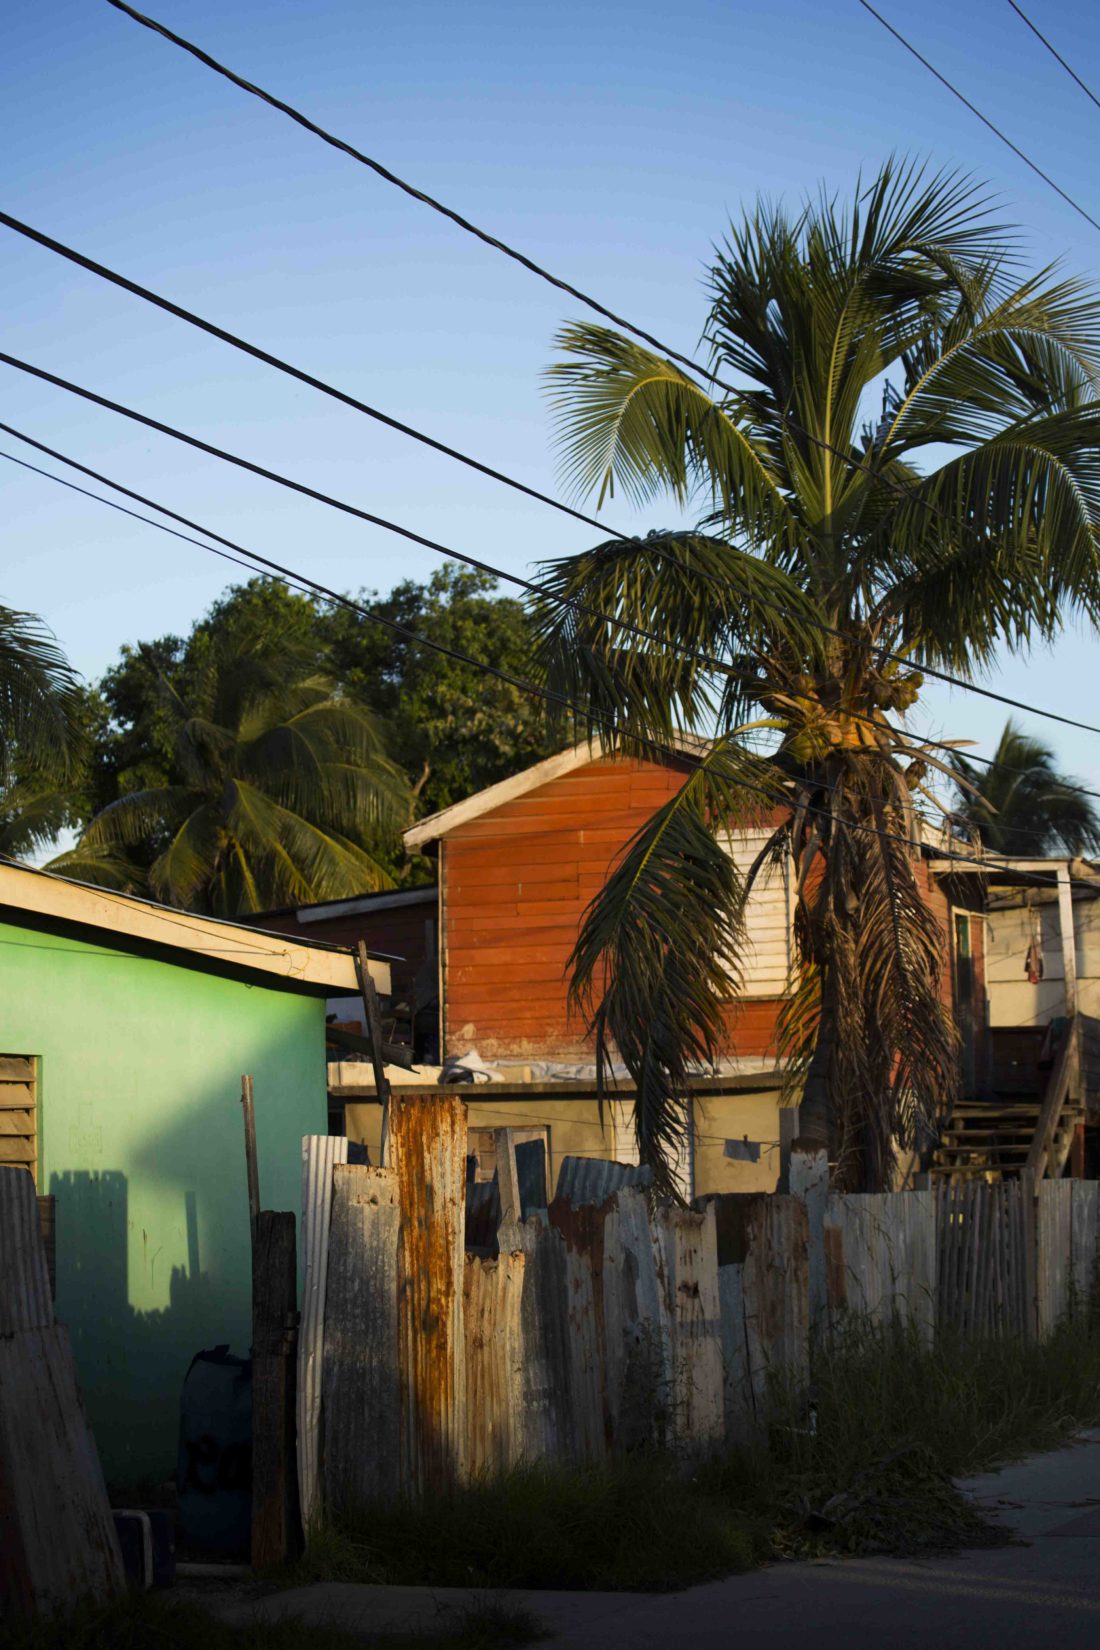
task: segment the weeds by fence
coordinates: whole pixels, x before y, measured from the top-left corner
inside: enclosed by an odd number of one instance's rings
[[[299,1353],[321,1377],[320,1489],[326,1509],[371,1505],[516,1470],[535,1462],[597,1465],[641,1449],[699,1453],[760,1438],[777,1390],[806,1393],[812,1342],[827,1343],[848,1323],[901,1327],[925,1350],[937,1340],[1047,1335],[1088,1291],[1096,1264],[1098,1184],[1050,1181],[866,1196],[831,1194],[818,1161],[793,1165],[791,1195],[717,1195],[688,1210],[627,1185],[597,1205],[554,1199],[546,1211],[499,1227],[496,1255],[464,1253],[465,1109],[460,1101],[408,1097],[392,1101],[387,1167],[334,1166],[315,1172],[325,1148],[307,1141],[307,1189],[324,1206],[303,1211],[307,1277],[327,1276],[324,1307]],[[305,1462],[317,1460],[316,1439],[299,1444]],[[309,1254],[310,1233],[326,1246],[324,1256]]]

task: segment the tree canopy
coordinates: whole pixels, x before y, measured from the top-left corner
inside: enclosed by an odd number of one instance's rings
[[[697,529],[612,540],[549,565],[535,615],[548,682],[640,750],[685,728],[711,740],[690,781],[639,835],[587,915],[573,961],[574,998],[590,1014],[602,1057],[615,1043],[637,1084],[639,1148],[661,1173],[684,1133],[683,1095],[692,1065],[717,1059],[725,1044],[730,982],[747,963],[742,920],[748,884],[733,868],[724,840],[731,821],[754,809],[777,822],[766,855],[793,856],[798,967],[777,1037],[802,1085],[801,1129],[829,1147],[841,1185],[887,1185],[897,1149],[922,1146],[958,1088],[955,1031],[940,1001],[946,941],[920,889],[920,812],[935,805],[926,781],[942,760],[906,739],[903,717],[919,696],[924,662],[967,675],[986,668],[997,651],[1055,637],[1068,611],[1100,617],[1100,300],[1082,280],[1020,269],[1015,243],[970,179],[891,162],[844,201],[823,192],[793,212],[765,203],[732,227],[712,262],[705,334],[712,368],[731,389],[709,388],[632,339],[590,322],[566,327],[550,378],[566,475],[577,496],[624,494],[643,506],[663,497],[700,517]]]
[[[1058,771],[1055,752],[1041,741],[1027,735],[1010,719],[1004,727],[991,766],[980,767],[959,753],[953,758],[959,779],[952,811],[960,834],[994,852],[1019,858],[1100,853],[1100,817],[1094,801],[1078,781]]]

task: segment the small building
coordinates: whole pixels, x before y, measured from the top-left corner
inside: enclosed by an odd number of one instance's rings
[[[264,1207],[299,1210],[301,1137],[326,1131],[325,1023],[327,999],[358,989],[349,951],[177,911],[19,866],[0,863],[0,1163],[23,1162],[54,1207],[57,1314],[71,1334],[84,1396],[108,1478],[119,1484],[166,1478],[174,1472],[180,1390],[190,1359],[199,1349],[224,1342],[243,1355],[250,1344],[250,1235],[240,1089],[242,1073],[254,1078],[260,1183]],[[388,966],[370,963],[378,990],[390,990]]]
[[[492,1174],[493,1129],[506,1124],[543,1143],[551,1187],[565,1155],[634,1160],[632,1084],[620,1067],[610,1104],[597,1096],[593,1043],[568,1002],[568,964],[585,910],[631,838],[683,785],[694,764],[691,752],[668,764],[605,753],[597,743],[562,752],[419,823],[405,834],[407,848],[437,857],[441,1067],[391,1075],[423,1090],[451,1081],[462,1063],[491,1079],[466,1089],[478,1177]],[[693,1125],[680,1179],[686,1192],[774,1191],[782,1172],[784,1144],[797,1132],[797,1111],[784,1097],[784,1075],[776,1050],[776,1025],[791,982],[794,886],[789,864],[769,865],[756,881],[745,912],[749,947],[744,977],[736,993],[731,980],[726,1046],[713,1066],[693,1079],[690,1100]],[[920,872],[927,898],[944,931],[944,1000],[983,1001],[980,921],[971,922],[965,907],[977,898],[972,884],[932,876],[926,859]],[[332,1096],[344,1102],[347,1132],[377,1150],[381,1121],[369,1075],[363,1066],[343,1069]],[[747,871],[781,815],[730,828],[727,849]],[[983,1010],[974,1009],[971,1041],[977,1050],[984,1032]]]

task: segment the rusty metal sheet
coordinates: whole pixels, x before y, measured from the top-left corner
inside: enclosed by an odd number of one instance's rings
[[[327,1512],[395,1499],[401,1494],[400,1415],[400,1374],[397,1330],[399,1218],[397,1172],[356,1165],[335,1165],[333,1173],[333,1194],[329,1246],[322,1369],[322,1473],[324,1504]]]
[[[880,1324],[896,1317],[915,1325],[926,1344],[931,1344],[935,1331],[937,1276],[937,1223],[934,1193],[928,1189],[880,1194],[830,1194],[825,1207],[822,1239],[829,1262],[830,1292],[835,1310],[847,1309]]]
[[[570,1433],[571,1452],[580,1459],[600,1459],[607,1451],[610,1433],[610,1418],[607,1397],[603,1278],[604,1231],[611,1204],[573,1206],[565,1199],[554,1198],[549,1210],[550,1226],[564,1244],[564,1267],[558,1312],[564,1314],[569,1371]]]
[[[62,1325],[52,1324],[0,1336],[0,1485],[3,1489],[3,1550],[0,1554],[0,1621],[69,1612],[80,1599],[102,1604],[125,1590],[122,1563],[98,1457],[78,1391],[68,1334]]]
[[[670,1445],[683,1449],[704,1448],[720,1442],[725,1432],[725,1404],[715,1208],[686,1209],[674,1204],[657,1207],[654,1217],[659,1269],[671,1334]]]
[[[324,1336],[324,1319],[333,1174],[334,1165],[347,1162],[348,1140],[344,1137],[314,1135],[302,1139],[302,1193],[301,1254],[303,1285],[297,1376],[298,1475],[302,1521],[307,1531],[320,1515],[319,1433]]]
[[[502,1473],[524,1460],[525,1351],[522,1304],[527,1257],[523,1250],[511,1249],[492,1259],[468,1255],[465,1264],[463,1307],[465,1339],[467,1433],[464,1465],[470,1477]]]
[[[54,1317],[47,1263],[33,1178],[25,1168],[18,1166],[0,1166],[0,1335],[51,1326]]]
[[[402,1389],[401,1434],[405,1482],[409,1492],[446,1487],[462,1475],[466,1425],[465,1402],[465,1348],[462,1319],[465,1256],[464,1249],[467,1128],[465,1103],[459,1098],[393,1094],[389,1110],[389,1157],[398,1177],[400,1216],[398,1335]]]
[[[652,1170],[648,1165],[626,1164],[610,1160],[566,1155],[561,1162],[554,1199],[564,1199],[574,1207],[591,1204],[601,1205],[622,1188],[643,1188],[652,1184]]]

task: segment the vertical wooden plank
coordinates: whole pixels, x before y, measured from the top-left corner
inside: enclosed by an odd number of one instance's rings
[[[749,1441],[756,1421],[755,1403],[746,1340],[743,1280],[743,1263],[729,1263],[718,1267],[724,1387],[724,1408],[726,1439],[729,1444],[740,1445]]]
[[[258,1214],[253,1231],[252,1280],[252,1514],[251,1555],[254,1569],[290,1561],[301,1550],[296,1461],[295,1366],[297,1343],[297,1269],[294,1213],[263,1211]]]
[[[496,1169],[499,1187],[501,1224],[512,1224],[520,1222],[523,1217],[519,1180],[515,1149],[515,1130],[508,1128],[494,1130],[494,1139],[496,1158]]]
[[[447,1487],[462,1475],[465,1433],[465,1345],[462,1321],[465,1256],[466,1107],[462,1100],[404,1094],[391,1096],[389,1146],[398,1179],[400,1216],[398,1337],[401,1374],[401,1437],[407,1488],[411,1493]]]
[[[330,1512],[398,1499],[403,1490],[400,1439],[400,1375],[398,1345],[398,1252],[400,1223],[396,1172],[358,1165],[334,1165],[321,1382],[323,1429],[321,1460],[324,1506]]]
[[[1083,1314],[1089,1311],[1097,1281],[1098,1231],[1100,1224],[1100,1182],[1076,1180],[1071,1183],[1071,1299],[1075,1313]]]
[[[623,1450],[666,1447],[670,1439],[671,1330],[659,1281],[654,1231],[645,1194],[637,1188],[623,1188],[613,1198],[604,1227],[603,1292],[606,1396],[612,1448]]]
[[[806,1209],[808,1237],[808,1296],[811,1332],[818,1335],[824,1331],[827,1313],[826,1269],[824,1228],[826,1207],[829,1195],[828,1154],[822,1149],[804,1149],[796,1141],[791,1149],[788,1175],[790,1193],[800,1199]],[[780,1112],[781,1120],[788,1113]]]
[[[298,1465],[301,1518],[307,1534],[320,1514],[319,1435],[324,1339],[324,1319],[334,1165],[347,1162],[348,1141],[342,1136],[306,1136],[302,1143],[302,1214],[301,1235],[303,1286],[297,1379]]]
[[[371,1060],[377,1098],[382,1108],[382,1119],[380,1161],[382,1167],[389,1164],[389,1116],[390,1084],[385,1075],[381,1013],[377,989],[370,973],[367,945],[360,939],[356,953],[356,971],[363,1003],[367,1032],[371,1047]]]
[[[671,1326],[671,1446],[683,1449],[711,1447],[722,1440],[725,1430],[725,1408],[715,1211],[711,1202],[700,1211],[672,1206],[660,1206],[655,1213],[655,1230],[668,1318]],[[806,1213],[794,1198],[783,1200],[798,1209],[804,1225]]]
[[[241,1099],[244,1125],[246,1172],[250,1219],[254,1229],[261,1208],[255,1121],[253,1079],[249,1074],[241,1077]]]

